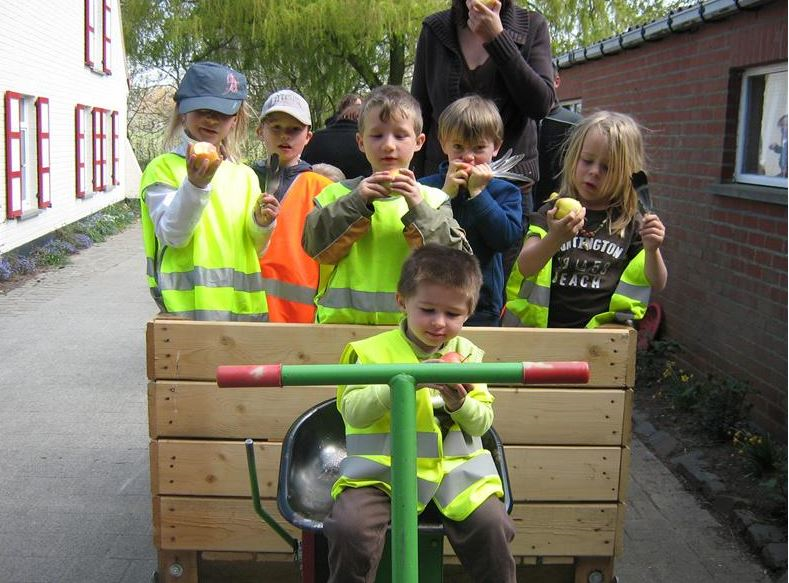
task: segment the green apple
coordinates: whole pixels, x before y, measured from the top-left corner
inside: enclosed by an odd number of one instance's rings
[[[567,197],[561,197],[556,200],[554,204],[556,211],[554,217],[555,220],[560,220],[570,213],[573,212],[578,213],[582,208],[581,203],[575,199]]]

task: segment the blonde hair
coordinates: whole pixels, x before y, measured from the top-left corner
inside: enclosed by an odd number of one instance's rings
[[[413,121],[415,135],[419,136],[422,132],[423,123],[420,105],[416,99],[402,87],[391,85],[378,86],[371,92],[363,102],[358,121],[358,133],[363,135],[368,115],[374,108],[380,108],[379,115],[381,121],[386,122],[393,118]]]
[[[584,118],[574,129],[567,142],[564,157],[561,191],[562,195],[578,199],[579,195],[574,183],[575,169],[580,159],[585,139],[591,132],[598,131],[606,138],[608,146],[608,170],[600,189],[608,194],[609,233],[622,232],[633,219],[637,211],[637,194],[632,183],[632,174],[645,169],[645,156],[643,144],[642,128],[632,117],[621,113],[605,111],[599,111]]]
[[[334,182],[345,180],[345,175],[341,169],[333,165],[326,163],[317,163],[312,165],[312,171],[325,177],[328,178]]]
[[[498,147],[502,144],[504,131],[502,119],[495,103],[478,95],[470,95],[452,102],[441,114],[438,121],[438,141],[443,144],[448,140],[456,139],[471,143],[484,139],[489,139]]]
[[[227,136],[222,140],[221,147],[223,155],[231,161],[236,162],[241,161],[241,148],[243,143],[248,139],[248,135],[247,131],[251,120],[257,116],[255,112],[244,100],[236,115],[236,123]],[[182,114],[178,113],[178,107],[176,104],[172,111],[166,134],[165,133],[164,148],[176,146],[180,141],[180,134],[183,129],[183,119],[186,114]]]

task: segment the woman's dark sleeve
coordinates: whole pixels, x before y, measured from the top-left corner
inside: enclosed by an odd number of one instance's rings
[[[411,88],[411,93],[419,103],[421,110],[424,132],[429,131],[432,110],[428,90],[428,83],[426,67],[427,43],[428,29],[423,25],[417,44],[414,66],[414,70]],[[423,145],[422,149],[416,152],[412,162],[412,167],[417,178],[423,177],[424,173],[425,155],[426,145]]]

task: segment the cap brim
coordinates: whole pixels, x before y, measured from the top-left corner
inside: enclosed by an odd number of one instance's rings
[[[280,112],[285,113],[289,115],[297,120],[301,123],[307,126],[311,126],[312,124],[310,118],[305,116],[300,112],[296,109],[285,106],[274,106],[266,110],[260,117],[265,117],[270,114],[276,112]]]
[[[206,96],[202,97],[185,98],[180,101],[178,105],[178,109],[179,113],[183,114],[202,109],[214,111],[227,115],[235,115],[239,110],[243,100],[230,99]]]

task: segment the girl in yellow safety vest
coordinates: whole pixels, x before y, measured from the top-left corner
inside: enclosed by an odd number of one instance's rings
[[[652,212],[647,198],[640,200],[636,188],[639,175],[643,178],[644,158],[643,140],[639,125],[630,117],[620,113],[601,111],[585,118],[577,125],[568,142],[563,167],[561,195],[554,193],[553,198],[530,217],[530,224],[523,247],[507,284],[507,300],[502,323],[511,326],[590,328],[609,323],[630,323],[643,317],[648,304],[651,290],[660,291],[666,286],[667,272],[660,250],[666,230],[658,216]]]
[[[176,103],[168,138],[180,138],[174,150],[153,159],[146,168],[141,179],[142,220],[149,286],[153,296],[162,311],[197,320],[230,320],[263,321],[267,319],[266,301],[260,274],[259,256],[266,247],[280,205],[272,195],[261,195],[257,177],[249,167],[238,163],[237,142],[245,135],[248,116],[246,101],[247,85],[244,75],[223,65],[210,62],[197,62],[188,69],[174,97]]]

